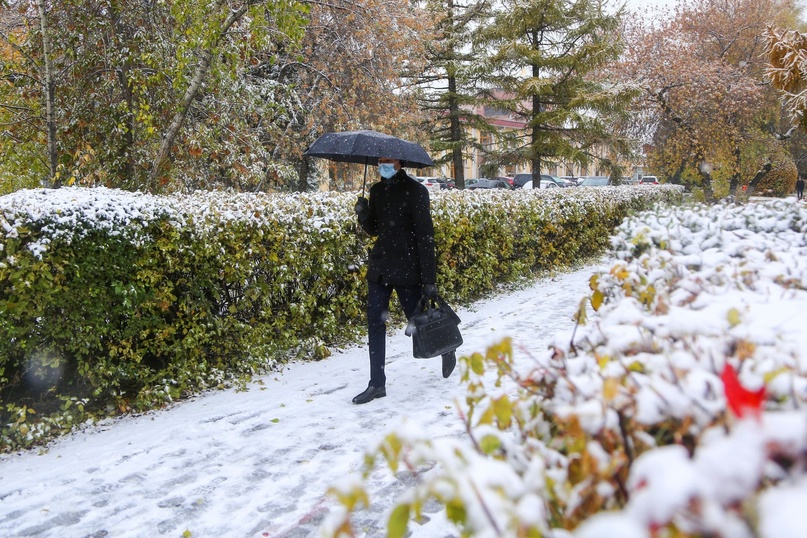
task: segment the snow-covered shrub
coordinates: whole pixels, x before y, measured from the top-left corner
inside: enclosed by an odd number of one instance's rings
[[[323,358],[331,345],[356,339],[364,328],[364,261],[371,239],[358,231],[353,212],[355,193],[263,194],[202,193],[160,197],[109,189],[65,188],[57,190],[20,191],[0,198],[0,396],[0,446],[27,446],[53,433],[66,430],[90,415],[141,410],[164,404],[198,390],[226,384],[292,357]],[[681,197],[675,188],[652,190],[623,188],[550,195],[523,193],[438,193],[433,198],[441,292],[453,301],[463,301],[493,289],[496,284],[538,270],[565,264],[602,249],[613,226],[629,212],[658,200]]]
[[[436,498],[464,536],[537,536],[597,538],[703,537],[794,537],[807,535],[807,524],[797,507],[807,496],[807,332],[802,318],[807,309],[807,210],[791,201],[741,206],[659,207],[626,219],[613,237],[610,255],[616,260],[591,276],[592,295],[582,298],[576,330],[556,336],[554,344],[541,356],[516,358],[516,344],[508,341],[460,360],[468,394],[460,412],[467,423],[468,439],[427,439],[417,425],[407,423],[388,434],[369,455],[368,474],[380,457],[394,470],[403,467],[420,475],[420,483],[405,492],[389,517],[389,536],[404,536],[409,520],[419,518],[425,503]],[[323,524],[323,536],[351,534],[351,512],[368,501],[361,481],[350,481],[333,490],[346,509]]]

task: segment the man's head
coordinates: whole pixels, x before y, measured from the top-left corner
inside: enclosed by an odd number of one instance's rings
[[[387,157],[379,157],[378,162],[379,172],[381,176],[388,179],[394,175],[400,170],[401,166],[400,160]]]

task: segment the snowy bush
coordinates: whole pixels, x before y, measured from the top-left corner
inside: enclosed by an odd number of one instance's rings
[[[368,474],[380,457],[392,468],[420,472],[419,485],[406,491],[389,517],[388,536],[404,536],[410,520],[418,520],[425,503],[433,498],[445,504],[447,517],[467,536],[539,536],[593,538],[708,537],[798,537],[807,535],[807,524],[798,508],[807,498],[807,337],[801,317],[807,310],[807,210],[791,201],[741,206],[662,207],[627,218],[613,237],[610,255],[616,260],[591,277],[592,294],[582,299],[574,332],[556,335],[554,345],[541,356],[516,358],[515,343],[507,341],[461,360],[467,395],[461,413],[467,423],[468,439],[427,439],[417,425],[405,424],[388,434],[369,455]],[[361,480],[335,487],[333,492],[346,508],[322,525],[324,536],[351,535],[351,513],[368,502]]]
[[[293,357],[323,358],[330,346],[357,339],[362,330],[366,288],[363,263],[371,239],[358,232],[352,209],[356,193],[262,194],[203,193],[162,197],[107,189],[65,188],[57,190],[20,191],[0,198],[0,308],[5,314],[0,320],[0,447],[28,446],[54,433],[67,431],[90,416],[149,409],[202,389],[224,385]],[[497,283],[524,276],[534,271],[568,264],[579,258],[602,250],[613,227],[629,212],[660,200],[678,200],[681,190],[674,188],[581,190],[560,194],[456,192],[435,194],[433,204],[439,259],[439,286],[449,299],[462,302],[493,290]]]

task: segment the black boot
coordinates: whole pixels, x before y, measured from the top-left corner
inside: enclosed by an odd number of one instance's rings
[[[448,378],[453,371],[456,365],[456,355],[454,351],[442,355],[442,374],[444,378]]]
[[[377,387],[369,386],[366,390],[356,396],[352,400],[354,404],[362,404],[367,403],[377,398],[381,398],[386,396],[386,392],[385,387]]]

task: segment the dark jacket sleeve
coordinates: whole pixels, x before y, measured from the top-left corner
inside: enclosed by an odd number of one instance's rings
[[[421,281],[424,284],[436,284],[436,263],[434,229],[430,209],[430,204],[428,190],[424,188],[419,188],[416,195],[417,199],[414,205],[415,208],[413,217],[416,231],[418,254],[420,263]]]

